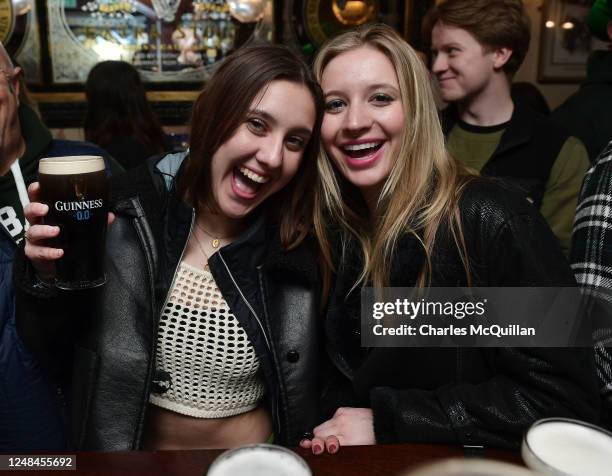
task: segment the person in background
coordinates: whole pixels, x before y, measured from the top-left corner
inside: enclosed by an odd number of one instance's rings
[[[587,62],[587,78],[581,85],[579,90],[569,98],[552,113],[552,117],[555,121],[564,126],[584,143],[588,151],[590,159],[593,163],[605,146],[612,137],[612,0],[596,0],[589,13],[587,20],[588,25],[592,34],[603,41],[608,42],[608,50],[594,51]]]
[[[451,104],[443,113],[443,126],[451,155],[485,176],[497,177],[517,187],[542,214],[557,237],[564,252],[568,252],[577,198],[584,174],[589,164],[587,152],[583,144],[547,117],[534,112],[511,100],[511,80],[523,61],[530,42],[530,22],[521,0],[446,0],[433,7],[425,16],[422,33],[431,46],[433,57],[432,72],[437,76],[443,101]]]
[[[163,152],[166,148],[165,135],[158,119],[147,100],[144,87],[137,70],[131,64],[121,61],[104,61],[95,65],[89,73],[85,87],[87,106],[84,123],[85,139],[105,149],[127,170],[142,164],[148,157]]]
[[[330,295],[325,321],[329,367],[322,401],[326,407],[325,421],[314,429],[315,439],[301,442],[320,454],[325,446],[332,454],[341,445],[364,445],[378,443],[424,442],[518,448],[525,430],[537,419],[552,416],[567,416],[598,422],[598,402],[593,356],[587,349],[492,347],[423,348],[411,347],[361,347],[361,291],[364,286],[376,288],[575,286],[573,275],[551,231],[539,213],[524,198],[489,179],[474,176],[448,154],[425,67],[412,49],[390,26],[373,24],[338,36],[322,47],[315,60],[314,71],[322,86],[326,104],[321,134],[324,152],[320,155],[314,224],[322,251],[324,284]]]
[[[15,323],[15,303],[12,267],[17,246],[10,232],[4,225],[0,223],[0,350],[0,424],[0,451],[35,450],[59,450],[67,448],[61,402],[57,397],[54,385],[46,379],[33,358],[27,351],[16,334]],[[0,107],[2,111],[0,126],[3,131],[10,130],[17,122],[17,111],[19,106],[21,69],[14,67],[4,48],[0,43]],[[11,167],[22,153],[20,141],[15,139],[15,135],[5,132],[0,135],[0,179],[8,180]]]
[[[581,287],[585,302],[594,324],[595,356],[604,412],[603,417],[612,430],[612,141],[600,154],[595,164],[588,172],[583,185],[576,214],[570,259],[578,283]]]
[[[53,139],[49,131],[26,101],[28,95],[24,90],[23,71],[14,65],[1,42],[0,45],[0,293],[0,451],[37,450],[57,450],[68,449],[66,403],[67,398],[62,387],[56,384],[40,367],[38,362],[28,351],[17,334],[15,319],[15,296],[12,267],[15,254],[27,228],[23,210],[28,202],[26,187],[36,179],[39,159],[43,157],[70,155],[107,155],[104,151],[91,144]]]
[[[286,47],[268,44],[239,48],[222,63],[197,98],[192,112],[190,150],[155,156],[111,182],[112,209],[117,218],[107,231],[105,286],[82,292],[65,292],[54,287],[52,263],[62,255],[62,250],[46,246],[48,237],[58,236],[59,229],[39,223],[48,210],[36,200],[39,188],[32,184],[28,214],[32,222],[25,250],[18,257],[16,277],[18,284],[18,334],[48,364],[53,375],[73,389],[74,443],[77,449],[103,450],[224,448],[270,440],[293,446],[316,424],[319,390],[318,382],[320,285],[316,266],[317,246],[311,231],[316,158],[323,107],[320,87],[299,55]]]

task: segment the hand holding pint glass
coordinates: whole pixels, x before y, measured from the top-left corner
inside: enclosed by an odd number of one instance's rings
[[[29,194],[32,201],[25,209],[26,218],[32,225],[26,235],[26,255],[31,261],[39,276],[44,279],[54,278],[54,283],[58,288],[70,290],[92,288],[104,284],[105,278],[103,266],[108,210],[108,188],[104,160],[96,156],[79,156],[48,158],[42,159],[39,164],[39,184],[32,184],[29,189]]]

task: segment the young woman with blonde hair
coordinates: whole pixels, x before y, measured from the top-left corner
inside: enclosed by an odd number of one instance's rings
[[[573,286],[574,279],[549,228],[530,204],[494,183],[472,175],[447,154],[426,68],[410,46],[387,25],[369,25],[344,34],[324,45],[314,62],[314,70],[324,92],[326,108],[321,131],[323,149],[319,159],[319,180],[316,192],[315,228],[322,248],[325,283],[329,298],[325,326],[330,363],[326,378],[324,423],[314,429],[315,439],[301,442],[318,454],[326,449],[333,453],[342,445],[406,442],[441,442],[470,445],[517,446],[524,430],[537,418],[548,416],[572,416],[592,420],[597,416],[592,357],[584,350],[526,348],[362,348],[360,337],[360,287],[549,286]]]

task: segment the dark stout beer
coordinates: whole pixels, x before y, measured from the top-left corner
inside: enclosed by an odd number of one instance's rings
[[[105,277],[103,268],[108,205],[108,192],[104,160],[100,157],[92,156],[62,157],[41,159],[39,163],[39,179],[41,190],[41,201],[49,206],[49,211],[44,221],[45,224],[59,226],[60,232],[50,245],[64,250],[64,255],[57,262],[57,276],[56,285],[63,289],[84,289],[104,285]]]

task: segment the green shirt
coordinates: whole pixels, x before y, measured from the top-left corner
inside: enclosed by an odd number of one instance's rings
[[[570,246],[573,223],[580,188],[585,174],[590,164],[585,146],[576,137],[569,137],[562,147],[551,169],[550,175],[546,184],[540,212],[546,220],[559,241],[563,252],[568,255]],[[452,155],[479,173],[492,156],[500,141],[505,129],[497,127],[481,129],[490,132],[478,132],[465,130],[458,123],[451,131],[448,138],[448,147]]]

